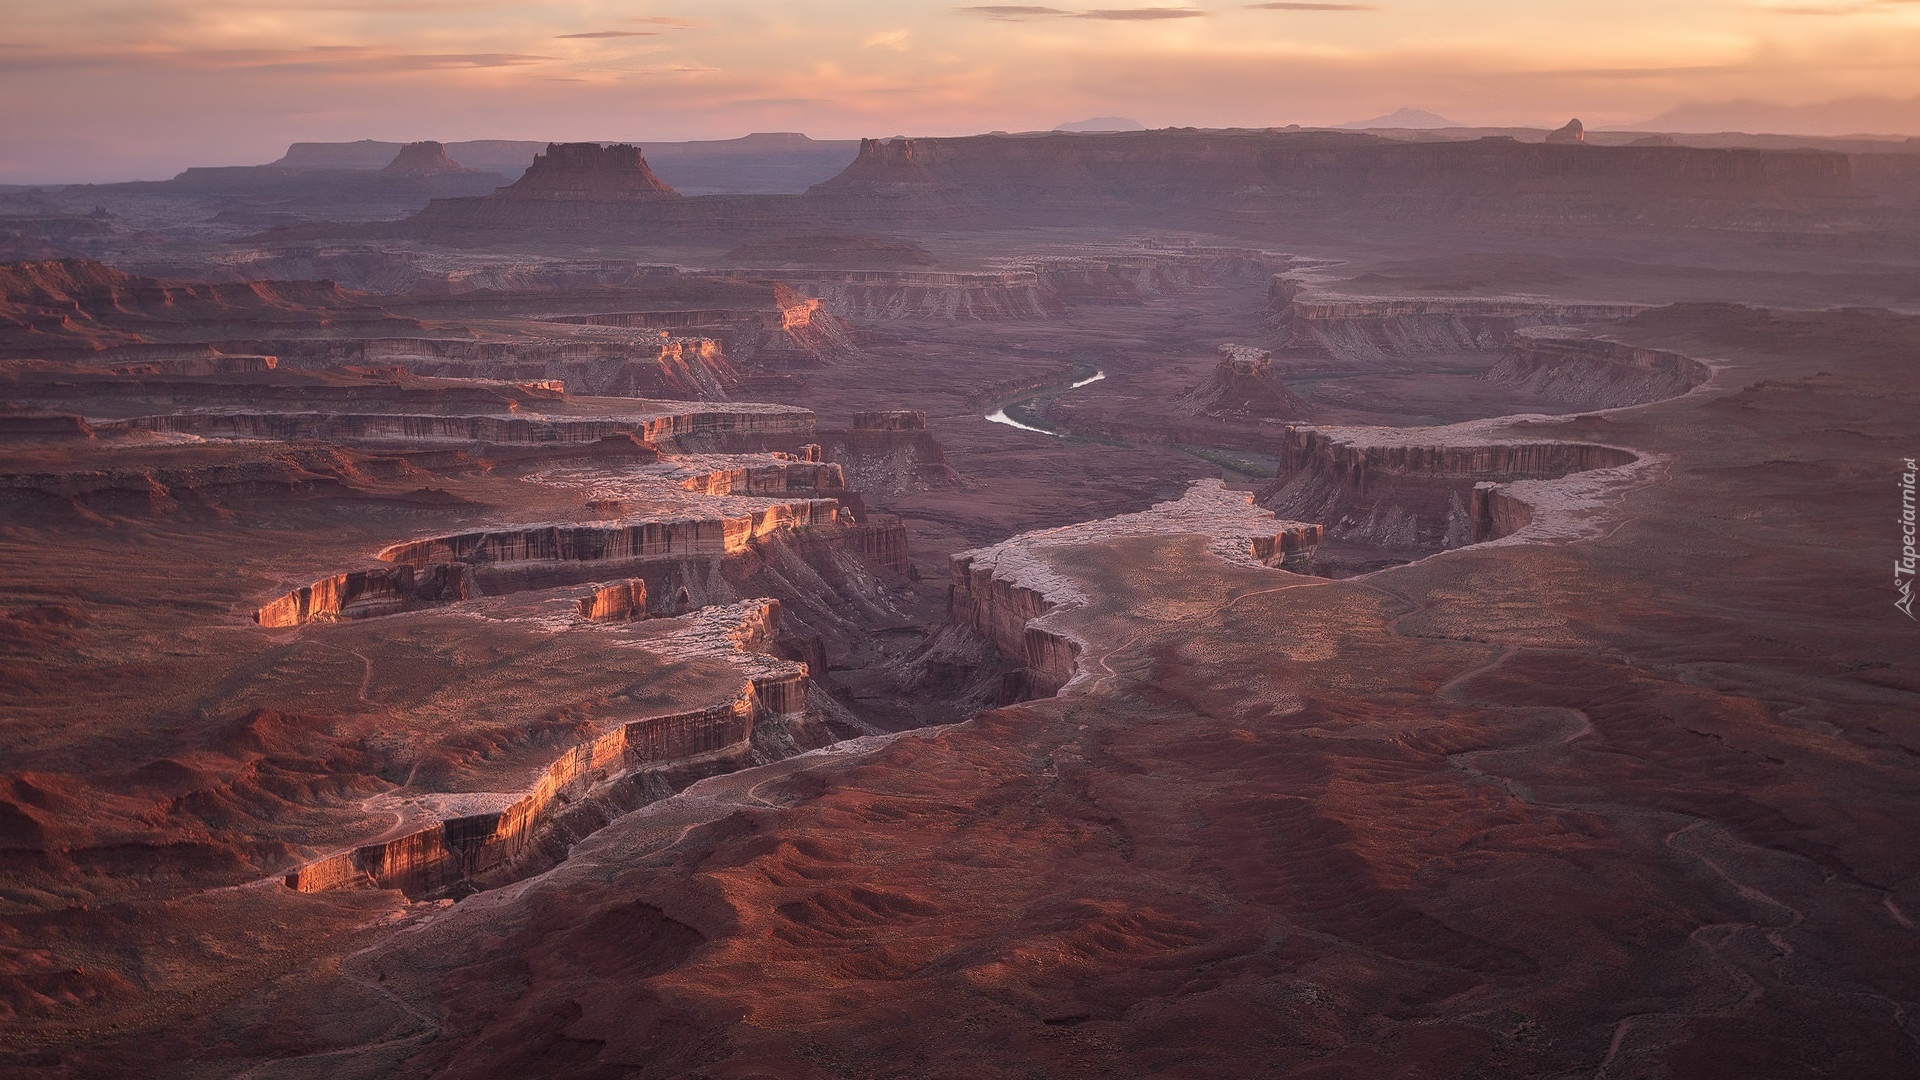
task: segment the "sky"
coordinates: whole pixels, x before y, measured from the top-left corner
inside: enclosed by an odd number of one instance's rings
[[[1334,125],[1417,106],[1474,126],[1556,126],[1577,115],[1589,128],[1620,127],[1665,117],[1670,130],[1920,133],[1920,0],[1379,0],[1311,3],[1177,2],[1108,7],[947,4],[855,0],[626,3],[588,0],[0,0],[0,183],[166,178],[190,165],[264,164],[298,140],[526,139],[652,141],[734,137],[756,131],[802,131],[819,138],[1041,130],[1092,116],[1128,116],[1150,127]]]

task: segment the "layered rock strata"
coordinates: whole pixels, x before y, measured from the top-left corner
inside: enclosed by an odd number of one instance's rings
[[[1341,357],[1372,358],[1397,355],[1489,351],[1507,347],[1525,328],[1622,319],[1647,309],[1646,304],[1575,302],[1526,297],[1468,298],[1410,298],[1337,296],[1309,292],[1298,279],[1277,276],[1270,287],[1269,309],[1281,346],[1324,349]]]
[[[855,349],[847,329],[818,297],[802,295],[787,285],[773,281],[767,305],[736,308],[683,307],[616,310],[547,316],[550,323],[703,335],[721,342],[727,354],[740,362],[762,367],[805,366],[830,361]]]
[[[707,400],[729,400],[741,377],[720,339],[703,336],[678,336],[661,330],[622,336],[623,340],[603,341],[561,336],[506,342],[424,338],[379,338],[337,342],[301,342],[297,363],[307,367],[358,364],[400,368],[423,377],[559,383],[576,395]]]
[[[917,431],[926,429],[926,413],[919,411],[907,410],[857,411],[853,418],[853,429],[863,431]]]
[[[681,197],[652,172],[639,148],[628,144],[549,144],[545,152],[537,155],[524,174],[512,184],[499,190],[496,197],[505,202],[570,202],[574,203],[671,200]]]
[[[1224,419],[1257,418],[1302,419],[1310,413],[1306,403],[1288,389],[1273,373],[1271,352],[1257,347],[1227,344],[1219,348],[1221,358],[1206,381],[1187,395],[1187,402],[1192,409],[1205,416]]]
[[[1118,134],[868,140],[842,176],[811,188],[810,196],[923,202],[952,201],[1018,218],[1092,218],[1124,209],[1215,207],[1238,213],[1364,213],[1388,219],[1512,221],[1751,222],[1757,214],[1788,218],[1816,199],[1850,209],[1859,201],[1845,155],[1815,152],[1524,144],[1507,139],[1415,143],[1337,132],[1167,130]]]
[[[745,680],[734,698],[701,707],[629,720],[567,750],[542,770],[529,789],[516,793],[478,793],[443,796],[428,802],[444,809],[438,819],[424,826],[404,824],[387,836],[313,862],[285,875],[285,884],[296,891],[311,892],[362,884],[422,895],[509,863],[526,850],[544,819],[554,808],[589,796],[595,788],[614,783],[636,771],[679,760],[745,750],[756,724],[806,712],[809,696],[807,667],[748,650],[764,647],[778,629],[779,603],[757,600],[701,612],[681,635],[696,652],[707,653],[718,644],[730,643]]]
[[[436,141],[421,141],[405,144],[381,171],[385,175],[412,177],[451,174],[478,173],[482,171],[463,166],[449,157],[443,144]]]
[[[612,525],[551,524],[464,533],[405,542],[388,547],[378,554],[382,561],[422,568],[441,563],[499,564],[588,562],[610,564],[665,558],[680,559],[743,553],[753,541],[777,532],[841,524],[839,503],[831,499],[811,499],[774,503],[738,515],[641,521]]]
[[[1499,422],[1481,421],[1442,428],[1410,429],[1289,427],[1279,445],[1277,478],[1259,493],[1259,503],[1279,513],[1325,522],[1329,537],[1390,551],[1421,553],[1462,546],[1515,532],[1532,520],[1510,504],[1521,490],[1552,490],[1520,485],[1524,481],[1554,481],[1579,473],[1618,481],[1645,464],[1641,456],[1617,447],[1578,442],[1514,441],[1499,430]]]
[[[628,621],[647,617],[647,589],[644,579],[633,578],[600,588],[578,601],[578,610],[581,617],[589,621]]]
[[[328,412],[323,413],[207,411],[168,414],[104,423],[97,427],[226,438],[383,443],[459,442],[503,445],[584,444],[624,435],[655,446],[731,436],[788,437],[812,434],[814,417],[804,409],[740,404],[728,407],[640,409],[632,413],[591,418],[521,412],[488,415]]]
[[[1133,303],[1151,297],[1173,294],[1226,281],[1261,280],[1289,262],[1285,257],[1251,249],[1128,250],[1105,255],[1023,258],[1005,269],[981,272],[944,272],[928,270],[851,270],[808,268],[731,270],[730,274],[746,278],[779,280],[819,298],[834,315],[862,322],[905,320],[986,320],[1043,318],[1056,315],[1072,304]]]
[[[1609,408],[1643,404],[1685,394],[1710,379],[1711,368],[1700,361],[1675,352],[1631,346],[1602,336],[1530,331],[1516,334],[1497,364],[1484,375],[1486,379],[1549,399],[1586,408]]]
[[[956,554],[950,559],[949,620],[969,626],[994,643],[1003,656],[1021,667],[1002,689],[1004,700],[1049,696],[1065,688],[1081,674],[1076,661],[1086,644],[1047,618],[1055,610],[1086,605],[1090,598],[1048,563],[1047,551],[1128,537],[1191,534],[1211,537],[1209,552],[1237,564],[1301,569],[1310,558],[1323,530],[1316,524],[1282,520],[1256,506],[1248,495],[1227,489],[1219,480],[1195,481],[1181,499],[1160,504],[1142,512],[1018,536],[995,545]]]
[[[349,572],[324,578],[294,591],[257,610],[254,621],[265,628],[284,628],[315,620],[350,619],[370,617],[468,599],[472,594],[472,582],[464,566],[441,564],[425,567],[399,566]]]

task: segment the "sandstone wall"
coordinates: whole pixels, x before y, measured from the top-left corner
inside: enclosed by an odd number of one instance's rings
[[[608,420],[566,420],[502,417],[348,413],[223,413],[207,412],[144,417],[102,425],[121,429],[190,434],[208,437],[257,439],[277,441],[321,440],[335,442],[477,442],[504,445],[522,445],[592,443],[611,436],[634,435],[643,438],[659,425],[642,421]]]
[[[589,621],[628,621],[647,617],[647,587],[644,579],[627,579],[608,586],[602,587],[577,602],[580,616]]]
[[[1003,689],[1002,699],[1016,700],[1054,695],[1075,676],[1080,644],[1065,635],[1030,624],[1057,606],[1042,593],[997,575],[991,566],[976,566],[973,558],[961,554],[950,561],[948,620],[970,626],[993,642],[1002,655],[1022,667],[1018,677]]]
[[[1433,443],[1414,442],[1421,432],[1350,429],[1336,433],[1307,426],[1292,426],[1280,442],[1278,477],[1259,494],[1259,503],[1281,516],[1323,522],[1332,538],[1410,553],[1456,547],[1488,538],[1473,495],[1479,482],[1561,477],[1573,473],[1627,465],[1638,460],[1635,454],[1614,447],[1572,442],[1502,442],[1432,434]]]
[[[379,553],[381,560],[423,568],[436,563],[611,562],[668,557],[715,556],[742,552],[753,539],[775,531],[838,524],[838,502],[829,498],[775,504],[740,515],[719,518],[652,521],[623,525],[553,525],[435,537],[393,545]]]
[[[1550,399],[1589,408],[1603,408],[1636,405],[1678,396],[1705,382],[1712,375],[1709,366],[1679,353],[1631,346],[1605,338],[1521,334],[1514,337],[1508,350],[1484,377],[1490,381],[1522,389]]]
[[[256,611],[255,622],[264,627],[283,628],[318,619],[357,619],[466,599],[472,594],[472,581],[465,567],[442,564],[420,569],[407,565],[350,572],[326,577],[283,596]]]
[[[629,721],[563,752],[545,769],[530,788],[516,796],[500,796],[498,809],[455,813],[422,828],[323,858],[285,875],[287,887],[308,892],[361,884],[398,889],[416,897],[510,862],[527,848],[544,818],[554,810],[619,775],[662,763],[746,748],[757,720],[790,717],[808,709],[811,688],[805,665],[769,661],[767,670],[749,677],[736,697],[724,703]],[[769,601],[750,605],[732,638],[744,647],[762,648],[777,624],[779,604]]]
[[[843,493],[846,487],[841,466],[833,463],[799,461],[744,466],[702,474],[684,481],[680,486],[686,490],[714,496],[741,495],[774,497],[802,492],[815,492],[823,495]]]
[[[1410,354],[1488,351],[1505,348],[1523,328],[1622,319],[1645,309],[1645,305],[1559,302],[1518,298],[1344,298],[1304,296],[1299,283],[1277,278],[1270,290],[1270,309],[1283,346],[1324,349],[1338,356],[1365,358]]]
[[[1472,541],[1477,543],[1513,535],[1524,529],[1532,522],[1534,511],[1532,506],[1507,492],[1496,483],[1485,482],[1474,485],[1470,507],[1472,526]]]

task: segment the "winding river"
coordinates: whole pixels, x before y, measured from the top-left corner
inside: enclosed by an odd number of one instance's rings
[[[1002,406],[984,415],[987,421],[1053,437],[1066,437],[1063,433],[1053,431],[1023,423],[1009,416],[1006,411],[1006,406]],[[1097,370],[1093,375],[1073,382],[1051,396],[1082,387],[1106,378],[1105,370]],[[1034,403],[1049,395],[1036,395],[1024,400],[1028,403]]]

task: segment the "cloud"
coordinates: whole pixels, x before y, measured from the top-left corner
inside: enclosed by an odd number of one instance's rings
[[[1339,12],[1354,11],[1373,11],[1378,9],[1375,5],[1350,3],[1306,3],[1284,2],[1267,2],[1247,5],[1248,9],[1261,10]]]
[[[506,53],[437,54],[391,54],[367,51],[317,63],[297,61],[278,61],[306,66],[320,66],[342,70],[371,71],[403,71],[514,67],[540,63],[553,58],[541,55]],[[269,60],[264,63],[270,67],[277,62]]]
[[[910,46],[911,31],[902,29],[873,33],[863,39],[862,48],[885,48],[897,51],[907,51]]]
[[[980,16],[1003,21],[1024,21],[1028,19],[1062,17],[1114,21],[1148,21],[1202,17],[1208,13],[1200,9],[1155,7],[1112,9],[1095,9],[1078,11],[1041,6],[1011,5],[964,6],[956,9],[960,13]]]
[[[646,16],[631,18],[625,21],[641,24],[662,26],[675,29],[687,29],[696,28],[702,25],[699,21],[685,18],[670,16]]]
[[[552,56],[511,53],[395,53],[363,46],[312,46],[296,49],[237,49],[191,50],[144,46],[130,48],[37,54],[8,59],[9,72],[96,68],[142,68],[152,71],[233,71],[244,70],[366,74],[523,67],[553,60]]]
[[[1021,21],[1032,18],[1072,16],[1073,12],[1056,8],[1040,6],[989,5],[961,7],[956,10],[962,13],[982,16],[1003,21]]]
[[[1206,16],[1206,12],[1198,9],[1184,8],[1127,8],[1125,9],[1093,9],[1078,13],[1078,18],[1119,21],[1141,21],[1190,18]]]
[[[1920,0],[1855,0],[1855,2],[1815,5],[1760,5],[1756,10],[1763,14],[1809,16],[1841,16],[1889,14],[1900,7],[1920,3]]]
[[[602,39],[659,36],[657,31],[617,31],[599,31],[556,35],[556,39]]]
[[[1529,76],[1546,75],[1580,78],[1629,79],[1650,79],[1680,77],[1705,74],[1717,74],[1734,73],[1749,70],[1745,65],[1693,65],[1645,68],[1601,68],[1530,70],[1525,73]]]

